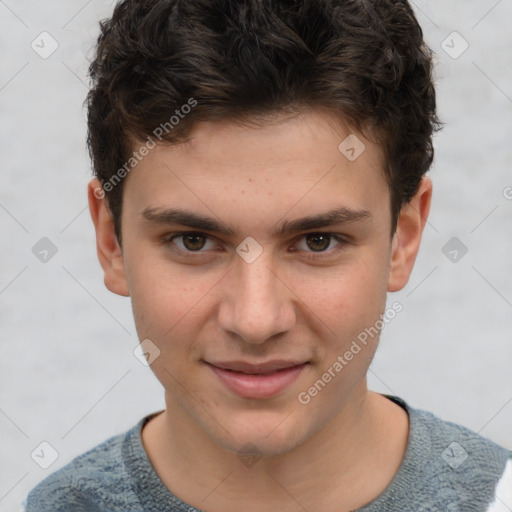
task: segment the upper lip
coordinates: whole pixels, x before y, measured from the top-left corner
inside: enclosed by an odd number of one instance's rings
[[[217,362],[207,362],[209,364],[222,369],[225,369],[248,374],[261,374],[268,373],[293,367],[304,364],[308,361],[299,361],[273,360],[262,363],[251,363],[243,361]]]

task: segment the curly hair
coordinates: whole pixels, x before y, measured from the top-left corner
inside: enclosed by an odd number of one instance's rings
[[[94,58],[90,66],[91,88],[87,96],[88,120],[88,146],[95,175],[102,185],[108,206],[112,214],[117,237],[121,241],[122,180],[136,163],[135,141],[153,141],[154,136],[164,143],[175,143],[186,138],[195,122],[226,119],[247,120],[282,111],[299,111],[303,108],[326,108],[337,114],[354,129],[376,134],[385,159],[384,174],[390,189],[393,235],[401,208],[414,196],[433,159],[432,135],[440,126],[436,113],[435,91],[432,76],[432,52],[424,42],[422,31],[408,2],[401,0],[123,0],[117,4],[111,18],[102,21]]]

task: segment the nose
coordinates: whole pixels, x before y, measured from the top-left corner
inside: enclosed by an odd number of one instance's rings
[[[247,343],[256,344],[261,344],[270,339],[291,330],[296,321],[296,313],[294,303],[294,296],[286,279],[279,275],[279,271],[272,263],[272,257],[264,252],[256,261],[249,263],[240,258],[235,261],[233,271],[228,274],[229,278],[225,286],[225,292],[219,308],[218,320],[222,329]]]

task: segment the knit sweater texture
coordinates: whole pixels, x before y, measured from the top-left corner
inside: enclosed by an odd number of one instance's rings
[[[512,453],[464,427],[440,419],[428,412],[412,408],[398,397],[386,396],[406,409],[410,420],[409,437],[405,455],[397,473],[387,488],[374,500],[355,512],[457,512],[504,512],[512,510],[512,469]],[[143,447],[141,436],[142,428],[151,416],[147,416],[125,433],[114,437],[72,460],[69,464],[47,477],[28,494],[25,512],[197,512],[208,511],[208,507],[198,509],[182,501],[165,486],[154,470]]]

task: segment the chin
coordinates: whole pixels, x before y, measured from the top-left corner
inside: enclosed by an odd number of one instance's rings
[[[236,455],[241,459],[248,456],[257,458],[266,457],[274,457],[283,455],[292,451],[298,445],[298,440],[284,437],[269,438],[254,436],[247,432],[238,436],[223,439],[219,444],[226,450]]]
[[[235,419],[235,415],[231,416],[228,430],[231,436],[224,431],[216,432],[222,436],[216,439],[217,443],[227,450],[240,456],[254,452],[254,456],[279,456],[292,450],[307,439],[307,434],[304,430],[305,424],[299,430],[296,415],[285,412],[267,413],[255,410],[244,414]]]

